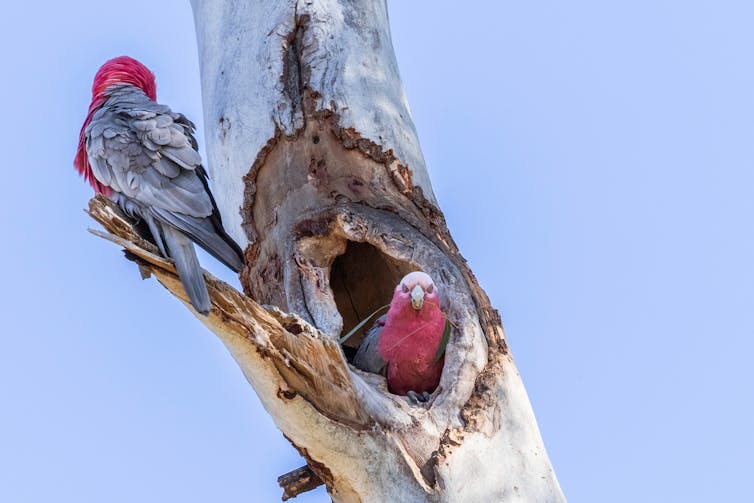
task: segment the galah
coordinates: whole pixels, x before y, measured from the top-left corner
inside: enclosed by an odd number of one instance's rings
[[[354,359],[354,366],[366,371],[386,375],[388,389],[391,393],[426,399],[439,383],[444,363],[444,350],[447,318],[441,309],[438,289],[428,274],[419,271],[407,274],[396,287],[387,314],[379,319],[367,334]]]
[[[237,273],[243,267],[243,256],[239,247],[224,231],[215,201],[210,191],[194,136],[195,126],[184,116],[157,102],[155,77],[148,68],[133,58],[122,56],[107,61],[96,73],[92,87],[92,99],[86,119],[81,129],[74,166],[97,193],[108,197],[130,216],[146,223],[153,239],[163,255],[173,259],[182,284],[194,308],[206,316],[212,305],[192,241],[196,243]]]

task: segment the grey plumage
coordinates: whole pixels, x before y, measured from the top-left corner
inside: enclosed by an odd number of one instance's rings
[[[202,275],[202,270],[197,258],[193,244],[183,233],[168,225],[162,227],[164,240],[168,250],[168,255],[174,260],[176,268],[185,290],[195,309],[206,316],[212,307],[208,291]]]
[[[171,111],[169,107],[154,102],[139,89],[127,84],[119,84],[108,89],[109,98],[94,114],[85,132],[87,155],[93,174],[98,181],[112,189],[112,199],[130,216],[145,221],[156,243],[163,254],[175,260],[177,270],[189,298],[197,311],[207,314],[210,308],[209,296],[191,240],[195,242],[237,273],[243,267],[243,256],[239,246],[224,232],[218,210],[209,188],[194,136],[195,126],[182,115]]]
[[[387,366],[385,361],[378,352],[379,337],[388,315],[384,315],[377,319],[375,323],[365,336],[353,360],[354,366],[362,370],[373,373],[385,375]]]

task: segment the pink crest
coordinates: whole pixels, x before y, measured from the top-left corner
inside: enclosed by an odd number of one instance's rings
[[[129,84],[139,88],[152,100],[156,100],[156,84],[154,74],[144,65],[135,59],[127,56],[121,56],[112,59],[103,64],[95,75],[92,87],[92,98],[86,119],[80,131],[78,147],[74,161],[74,165],[77,170],[90,184],[96,192],[107,196],[111,195],[111,189],[101,184],[93,175],[86,151],[85,131],[97,109],[107,100],[107,89],[116,84]]]

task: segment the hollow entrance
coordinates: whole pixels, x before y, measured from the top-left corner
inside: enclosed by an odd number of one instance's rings
[[[395,287],[403,276],[414,269],[410,266],[386,255],[370,244],[366,243],[349,241],[343,254],[335,258],[330,271],[330,284],[338,310],[343,319],[343,334],[348,333],[353,327],[380,307],[390,303]],[[344,349],[350,360],[354,349],[359,347],[365,333],[370,329],[374,321],[370,321],[344,343]]]

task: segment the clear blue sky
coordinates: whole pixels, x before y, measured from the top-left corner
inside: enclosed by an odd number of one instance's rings
[[[572,503],[754,501],[753,468],[754,232],[754,5],[751,1],[637,0],[630,2],[585,1],[402,1],[389,2],[395,49],[436,192],[457,243],[499,309],[560,483]],[[299,466],[298,456],[277,431],[221,343],[153,281],[143,281],[115,247],[84,232],[93,223],[81,212],[92,193],[70,166],[94,71],[105,59],[125,53],[141,59],[158,74],[159,98],[203,125],[193,21],[188,1],[6,2],[0,19],[2,132],[4,158],[0,263],[4,266],[0,347],[0,502],[138,502],[278,501],[277,475]],[[219,264],[204,259],[208,268],[232,280]],[[298,501],[329,501],[321,490]]]

